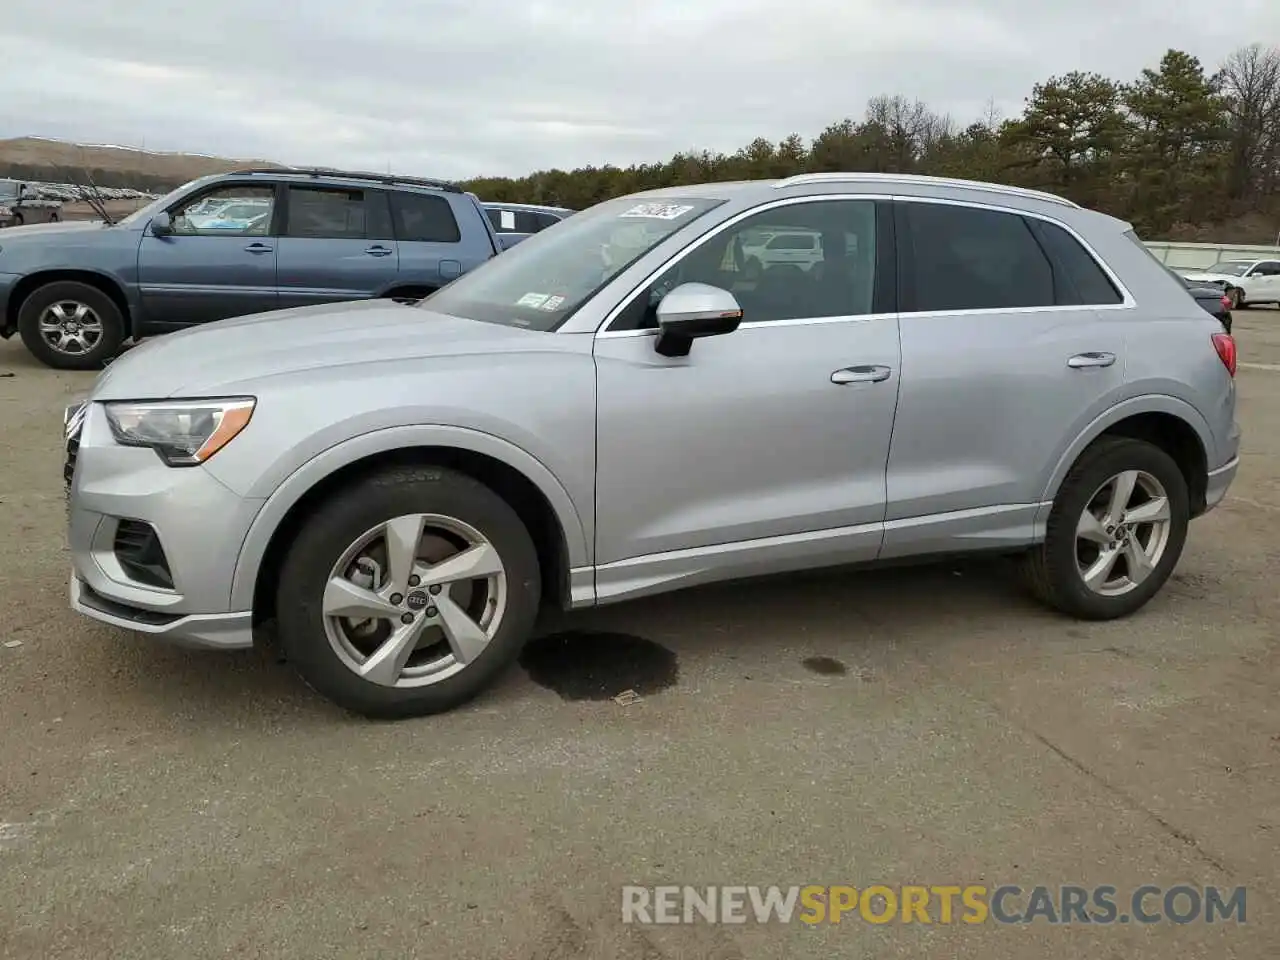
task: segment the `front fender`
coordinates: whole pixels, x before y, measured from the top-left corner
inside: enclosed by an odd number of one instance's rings
[[[264,502],[251,524],[240,549],[232,581],[229,610],[251,609],[257,576],[270,539],[291,508],[320,481],[347,465],[374,455],[413,447],[436,446],[457,448],[492,457],[519,471],[542,492],[555,513],[564,533],[570,568],[586,567],[591,561],[586,530],[576,506],[562,483],[540,460],[512,443],[494,435],[471,429],[440,425],[410,425],[381,429],[349,439],[324,450],[291,473]]]
[[[1208,465],[1216,463],[1216,443],[1208,423],[1196,408],[1186,401],[1168,395],[1150,394],[1129,398],[1110,407],[1087,425],[1060,453],[1049,475],[1040,498],[1041,506],[1037,516],[1036,529],[1042,532],[1054,499],[1068,472],[1085,448],[1108,429],[1123,420],[1136,415],[1148,413],[1163,413],[1173,415],[1184,421],[1194,429],[1205,451]]]

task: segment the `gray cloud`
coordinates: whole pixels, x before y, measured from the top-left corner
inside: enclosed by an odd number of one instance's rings
[[[867,98],[884,92],[917,97],[964,123],[979,116],[990,99],[1006,114],[1016,112],[1035,81],[1077,68],[1128,80],[1172,46],[1187,49],[1213,68],[1235,47],[1253,41],[1280,42],[1280,5],[1273,0],[1239,0],[1213,16],[1201,0],[972,0],[961,7],[952,0],[786,0],[615,0],[610,5],[579,0],[372,0],[271,5],[245,0],[196,3],[140,0],[105,7],[100,0],[5,0],[0,29],[0,134],[29,134],[297,163],[335,164],[450,177],[523,173],[544,167],[660,160],[683,148],[735,149],[759,134],[778,139],[794,131],[809,139],[839,117],[861,115]]]

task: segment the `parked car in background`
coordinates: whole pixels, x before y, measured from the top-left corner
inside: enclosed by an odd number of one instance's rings
[[[1262,303],[1280,303],[1280,260],[1270,259],[1252,260],[1221,260],[1204,270],[1185,271],[1182,275],[1194,284],[1216,286],[1228,297],[1232,309],[1240,309]]]
[[[246,170],[197,179],[115,223],[91,222],[19,227],[6,231],[0,244],[0,337],[19,333],[32,354],[49,366],[66,369],[93,369],[116,355],[123,341],[251,313],[369,298],[419,299],[496,255],[502,249],[478,198],[445,181],[357,172],[271,168]]]
[[[1232,326],[1231,307],[1231,300],[1220,287],[1194,283],[1179,274],[1171,268],[1168,268],[1170,273],[1187,288],[1188,292],[1204,310],[1219,320],[1227,333],[1231,333]]]
[[[485,209],[504,249],[515,245],[530,236],[559,222],[575,212],[571,209],[553,206],[500,202],[485,202]]]
[[[364,715],[397,717],[448,710],[483,690],[519,655],[542,603],[578,608],[749,575],[982,550],[1017,555],[1033,592],[1053,608],[1080,619],[1122,618],[1144,606],[1166,582],[1182,553],[1190,521],[1219,504],[1239,468],[1234,343],[1122,222],[1049,194],[989,184],[885,174],[810,174],[787,179],[671,188],[604,202],[532,237],[409,308],[378,301],[317,306],[233,320],[148,342],[118,359],[66,415],[73,609],[100,621],[183,643],[223,649],[250,646],[255,625],[275,620],[285,656],[317,691]],[[809,271],[784,262],[753,275],[732,255],[742,237],[761,230],[833,237]]]
[[[59,201],[42,198],[34,187],[26,182],[9,179],[0,179],[0,227],[22,226],[28,224],[59,222],[63,204]]]

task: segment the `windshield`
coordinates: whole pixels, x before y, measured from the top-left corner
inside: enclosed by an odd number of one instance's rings
[[[1228,260],[1226,261],[1220,261],[1214,264],[1204,272],[1208,273],[1223,274],[1237,276],[1242,276],[1252,265],[1252,261],[1240,261]]]
[[[665,238],[725,201],[682,197],[640,201],[632,197],[607,201],[562,221],[555,229],[539,232],[419,302],[424,308],[465,318],[545,331],[555,329],[606,284]]]

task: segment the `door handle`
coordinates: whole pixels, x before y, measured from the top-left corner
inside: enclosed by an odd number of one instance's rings
[[[881,382],[888,379],[892,372],[890,367],[878,365],[863,365],[844,368],[834,371],[831,376],[831,382],[838,385],[844,385],[856,383]]]
[[[393,252],[388,248],[378,245],[369,247],[365,251],[366,254],[373,256],[381,257],[390,255]]]
[[[1108,367],[1114,364],[1116,360],[1115,354],[1104,352],[1087,352],[1070,357],[1067,362],[1069,367],[1074,368]]]
[[[253,253],[264,253],[273,251],[273,246],[259,242],[248,244],[244,249],[248,252]]]

